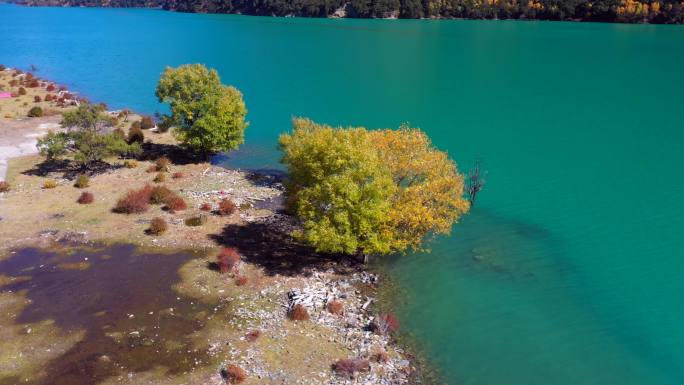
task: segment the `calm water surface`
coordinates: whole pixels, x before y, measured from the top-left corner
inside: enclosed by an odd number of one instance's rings
[[[161,108],[152,94],[162,67],[197,61],[218,69],[224,81],[242,89],[250,110],[247,146],[221,160],[238,167],[278,168],[275,146],[278,133],[287,130],[294,114],[333,124],[397,127],[404,120],[421,127],[465,169],[480,157],[489,173],[487,185],[474,211],[455,228],[452,237],[437,240],[430,255],[409,255],[390,263],[390,269],[408,293],[408,300],[399,312],[404,326],[421,338],[449,384],[506,385],[670,385],[684,382],[684,235],[684,172],[684,126],[682,98],[684,82],[684,27],[536,22],[323,20],[179,14],[150,10],[130,10],[22,8],[0,4],[0,63],[13,66],[37,65],[41,76],[57,79],[91,99],[151,113]]]

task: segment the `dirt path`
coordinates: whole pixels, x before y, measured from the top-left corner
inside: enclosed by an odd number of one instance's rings
[[[36,143],[38,138],[51,130],[59,129],[60,115],[46,117],[18,120],[0,119],[0,180],[4,180],[6,176],[8,160],[12,158],[37,153]]]

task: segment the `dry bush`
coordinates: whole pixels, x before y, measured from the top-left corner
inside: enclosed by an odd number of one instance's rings
[[[151,190],[149,202],[157,205],[164,204],[172,198],[177,196],[172,191],[165,186],[154,186]]]
[[[43,183],[43,189],[49,189],[56,188],[58,184],[57,183],[55,180],[49,179]]]
[[[206,202],[202,204],[201,203],[200,210],[208,212],[212,210],[212,207],[210,203],[206,203]]]
[[[180,172],[176,172],[172,174],[172,178],[175,179],[181,179],[185,177],[184,173]]]
[[[376,362],[381,363],[385,363],[389,361],[389,355],[385,349],[381,348],[376,348],[371,355],[371,359]]]
[[[30,117],[42,117],[44,113],[42,108],[38,106],[34,106],[28,111],[27,116]]]
[[[162,183],[166,181],[166,173],[162,172],[159,172],[155,177],[153,181],[156,183]]]
[[[49,95],[46,95],[44,100],[47,102],[49,102],[53,101],[54,97],[52,94],[47,94]]]
[[[77,203],[82,204],[89,204],[94,202],[94,196],[92,193],[88,192],[82,192],[80,196],[77,201]]]
[[[46,87],[46,91],[51,92],[55,90],[57,88],[53,85],[55,84],[50,84]]]
[[[237,266],[241,259],[241,256],[237,249],[233,247],[223,247],[217,257],[217,262],[219,269],[221,273],[226,273],[232,270]]]
[[[248,283],[248,279],[246,276],[242,275],[235,277],[235,284],[238,286],[243,286],[247,284]]]
[[[196,215],[198,216],[193,216],[186,219],[185,219],[184,223],[188,226],[195,227],[204,225],[207,221],[206,216],[202,215]]]
[[[153,128],[155,125],[154,121],[153,121],[152,117],[148,116],[144,116],[140,122],[140,128],[144,130]]]
[[[262,334],[263,333],[259,330],[252,330],[248,332],[247,332],[245,336],[245,339],[249,342],[253,342],[257,340]]]
[[[329,302],[328,302],[326,306],[327,310],[331,313],[336,315],[340,315],[344,314],[344,306],[342,302],[337,300],[333,300]]]
[[[31,80],[27,80],[26,85],[30,88],[36,88],[40,86],[40,82],[36,79],[29,79]]]
[[[370,362],[367,360],[359,358],[354,358],[352,359],[341,359],[332,364],[332,368],[335,373],[340,376],[352,379],[354,378],[356,373],[370,371]]]
[[[39,103],[43,101],[42,100],[40,96],[36,95],[35,97],[34,95],[34,101],[35,103]]]
[[[75,182],[74,187],[79,188],[85,188],[89,187],[89,183],[90,181],[88,176],[84,174],[80,174],[77,178]]]
[[[168,227],[167,223],[163,218],[159,217],[156,217],[151,220],[149,230],[148,228],[148,233],[152,235],[160,235],[167,231]]]
[[[130,129],[141,129],[141,123],[140,121],[136,121],[132,123]]]
[[[229,364],[222,372],[222,374],[228,384],[238,384],[243,382],[246,378],[246,374],[245,370],[238,366],[234,364]]]
[[[171,162],[168,158],[163,156],[163,157],[158,158],[155,163],[156,171],[163,172],[168,172],[170,169]]]
[[[2,193],[10,191],[10,187],[11,188],[9,183],[5,181],[0,181],[0,192],[2,192]]]
[[[123,197],[118,200],[114,208],[114,212],[129,214],[138,213],[142,213],[148,210],[150,198],[152,191],[152,187],[148,185],[141,189],[137,190],[129,190]]]
[[[310,317],[307,308],[300,304],[295,304],[290,310],[288,314],[288,316],[291,320],[296,321],[304,321],[309,320]]]
[[[18,95],[26,95],[27,92],[25,88],[23,87],[19,87],[18,91]]]
[[[219,214],[223,216],[227,216],[232,214],[237,210],[237,206],[235,204],[232,200],[226,198],[222,200],[219,204],[218,209]]]
[[[129,144],[137,142],[138,143],[143,144],[144,142],[144,135],[143,131],[139,128],[137,128],[131,127],[131,128],[128,133],[128,137],[127,140]]]
[[[131,169],[133,168],[137,168],[138,166],[138,165],[137,161],[133,160],[128,160],[124,161],[124,167]]]
[[[165,203],[166,203],[166,208],[169,212],[174,213],[177,211],[181,211],[187,209],[187,204],[184,199],[179,196],[175,195],[174,196],[169,198]]]

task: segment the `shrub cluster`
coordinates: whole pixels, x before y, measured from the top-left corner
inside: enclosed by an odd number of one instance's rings
[[[344,306],[341,301],[335,300],[331,300],[333,301],[328,302],[326,306],[327,310],[331,313],[337,315],[342,315],[344,312]]]
[[[4,181],[0,181],[0,192],[8,192],[10,189],[10,185],[8,182]]]
[[[28,111],[27,116],[30,117],[42,117],[44,113],[42,108],[38,106],[34,106]]]
[[[130,190],[121,198],[117,202],[114,208],[114,212],[129,214],[141,213],[146,212],[149,208],[150,199],[152,191],[152,187],[148,185],[141,189],[137,190]]]
[[[149,234],[156,235],[160,235],[167,231],[168,227],[167,223],[163,218],[159,217],[156,217],[151,220],[149,229],[148,230]]]
[[[288,316],[291,320],[296,321],[304,321],[309,320],[310,317],[307,308],[300,304],[294,304],[296,305],[292,306],[288,313]]]
[[[43,184],[43,189],[51,189],[57,187],[57,185],[58,185],[56,181],[52,179],[47,179]]]
[[[222,371],[222,375],[225,379],[227,383],[232,384],[238,384],[243,382],[246,378],[246,372],[240,367],[234,364],[230,364]]]
[[[90,181],[88,176],[84,174],[80,174],[77,178],[75,182],[74,187],[79,188],[85,188],[89,187],[89,183]]]
[[[219,269],[221,273],[227,273],[236,268],[239,263],[241,259],[241,256],[236,248],[232,247],[223,247],[217,257],[217,262]]]
[[[94,196],[92,193],[88,192],[82,192],[80,196],[77,201],[77,203],[82,204],[89,204],[94,202]]]
[[[226,198],[222,200],[219,204],[218,209],[219,214],[223,216],[227,216],[232,214],[237,210],[237,206],[235,204],[232,200]]]
[[[353,379],[357,372],[363,372],[370,371],[370,362],[367,360],[359,358],[354,358],[352,359],[341,359],[332,364],[332,369],[337,375],[351,379]]]

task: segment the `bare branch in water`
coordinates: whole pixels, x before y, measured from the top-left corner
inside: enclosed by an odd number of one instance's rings
[[[477,195],[482,189],[485,183],[486,172],[482,171],[480,167],[480,161],[476,160],[474,168],[469,171],[466,182],[466,191],[471,207],[475,204],[476,199]]]

